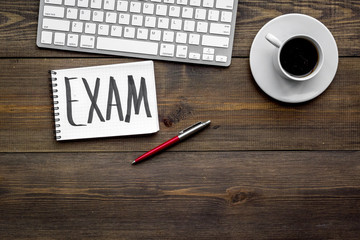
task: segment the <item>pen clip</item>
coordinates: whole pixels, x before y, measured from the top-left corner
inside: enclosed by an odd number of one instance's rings
[[[179,134],[182,134],[188,131],[194,127],[203,123],[200,121],[196,123],[180,131]]]

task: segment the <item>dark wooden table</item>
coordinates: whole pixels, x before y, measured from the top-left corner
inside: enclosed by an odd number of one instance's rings
[[[48,70],[54,69],[140,61],[135,59],[41,49],[35,46],[39,0],[1,0],[0,23],[0,239],[359,239],[360,227],[360,2],[353,0],[308,0],[296,1],[240,0],[232,65],[228,68],[192,65],[155,61],[160,127],[160,132],[154,135],[122,137],[65,142],[56,142],[53,136],[53,119]],[[292,12],[304,13],[319,19],[331,30],[338,44],[340,58],[338,72],[331,86],[318,98],[302,104],[286,104],[275,101],[260,90],[252,77],[249,65],[249,54],[251,43],[257,32],[266,22],[277,16]],[[148,161],[136,166],[130,164],[134,158],[171,137],[180,130],[196,121],[212,119],[210,128]]]

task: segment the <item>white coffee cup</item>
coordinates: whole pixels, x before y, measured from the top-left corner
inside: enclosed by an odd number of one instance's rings
[[[278,73],[285,78],[290,80],[299,81],[304,81],[309,80],[313,78],[318,74],[322,67],[324,59],[323,52],[321,47],[319,43],[313,38],[307,35],[301,34],[297,34],[293,35],[282,41],[271,33],[268,33],[265,37],[267,41],[271,43],[277,49],[274,51],[273,60],[274,66]],[[318,55],[316,64],[310,72],[302,75],[296,75],[289,72],[284,69],[282,65],[280,60],[280,56],[284,46],[291,40],[295,39],[300,38],[305,39],[312,43],[315,47]]]

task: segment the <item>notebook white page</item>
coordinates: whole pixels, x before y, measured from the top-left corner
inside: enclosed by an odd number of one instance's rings
[[[55,124],[56,139],[59,141],[64,140],[132,135],[153,133],[159,131],[159,126],[154,69],[152,60],[140,62],[68,69],[58,70],[51,71],[53,86]]]

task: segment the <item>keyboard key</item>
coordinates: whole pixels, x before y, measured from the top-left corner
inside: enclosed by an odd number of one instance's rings
[[[101,9],[102,1],[103,0],[90,0],[91,2],[91,8],[100,9]]]
[[[214,55],[215,53],[215,49],[213,48],[203,48],[203,54],[209,54]]]
[[[161,39],[161,32],[160,30],[156,30],[154,29],[150,31],[150,40],[156,41],[160,41]]]
[[[182,20],[180,19],[172,19],[171,22],[171,29],[174,30],[181,30],[182,26]]]
[[[190,52],[189,54],[189,58],[192,59],[196,60],[200,60],[201,55],[198,53]]]
[[[148,37],[148,29],[144,28],[138,28],[137,31],[137,39],[146,40]]]
[[[96,32],[96,24],[92,23],[86,23],[85,26],[85,33],[90,34],[95,34]]]
[[[93,11],[93,21],[98,22],[103,22],[104,16],[104,12],[102,11]]]
[[[232,12],[224,11],[222,11],[221,16],[221,21],[224,22],[230,23],[232,20]]]
[[[167,18],[158,18],[158,28],[164,29],[168,29],[169,23],[169,19]]]
[[[214,0],[203,0],[203,7],[212,8],[214,5]],[[219,0],[221,1],[223,0]]]
[[[103,24],[99,24],[98,27],[98,34],[101,35],[108,35],[109,33],[109,25]]]
[[[81,33],[83,30],[83,22],[79,22],[73,21],[72,24],[72,32]]]
[[[78,6],[81,7],[87,8],[88,6],[88,1],[90,0],[78,0]]]
[[[65,0],[64,4],[67,6],[75,6],[75,0]]]
[[[107,10],[114,10],[115,8],[115,0],[105,0],[104,3],[104,9]]]
[[[135,28],[131,27],[125,27],[124,30],[124,37],[127,38],[135,38]]]
[[[48,31],[42,31],[41,36],[41,43],[46,44],[52,44],[52,37],[53,33]]]
[[[150,3],[144,3],[143,8],[143,13],[146,14],[153,14],[154,12],[154,4]]]
[[[212,23],[210,24],[210,28],[209,32],[212,34],[229,35],[230,35],[231,29],[231,25],[227,24],[220,24],[216,23]]]
[[[135,53],[151,55],[157,55],[158,51],[158,43],[152,42],[133,40],[114,38],[102,37],[98,37],[96,47],[101,50],[118,51],[122,52]]]
[[[113,12],[109,12],[107,13],[106,14],[106,20],[104,20],[108,23],[116,23],[117,19],[117,13]]]
[[[69,31],[70,29],[70,21],[64,20],[52,19],[44,18],[42,28],[45,29],[61,31]]]
[[[67,8],[67,11],[66,18],[71,19],[77,19],[78,11],[78,9],[74,8]]]
[[[188,47],[184,45],[178,45],[177,48],[176,53],[176,57],[181,58],[186,58],[187,56]]]
[[[190,0],[190,6],[195,6],[199,7],[201,3],[201,0]]]
[[[54,4],[61,5],[62,4],[62,0],[45,0],[45,3],[50,4]]]
[[[223,48],[227,48],[229,47],[229,43],[230,39],[227,37],[214,36],[204,35],[202,38],[202,44],[203,46],[218,47]]]
[[[208,29],[208,22],[198,22],[197,25],[197,30],[196,30],[197,32],[206,33]]]
[[[202,56],[202,60],[207,61],[213,61],[214,59],[214,55],[208,54],[203,54]]]
[[[133,26],[142,26],[143,22],[143,16],[141,15],[132,15],[132,22],[131,22]]]
[[[171,6],[169,9],[169,16],[172,17],[179,17],[180,15],[180,7],[176,6]]]
[[[163,5],[159,4],[156,6],[156,15],[165,16],[166,16],[167,12],[167,5]]]
[[[115,25],[111,27],[111,36],[120,37],[122,36],[122,28],[121,26],[117,26]]]
[[[227,62],[227,57],[226,56],[218,55],[217,55],[215,59],[215,61],[220,62]]]
[[[78,35],[76,34],[68,34],[67,42],[67,46],[74,47],[78,47]]]
[[[187,33],[179,32],[178,32],[176,34],[176,42],[179,43],[186,44],[187,40]]]
[[[117,3],[117,11],[119,11],[126,12],[128,9],[128,1],[118,0]]]
[[[182,5],[187,5],[188,4],[188,0],[177,0],[177,4]]]
[[[185,20],[184,23],[184,31],[189,31],[193,32],[195,29],[195,21],[187,20]]]
[[[124,14],[120,13],[119,16],[119,18],[118,23],[120,24],[129,25],[130,21],[130,15],[128,14]]]
[[[200,43],[200,35],[198,34],[190,34],[189,37],[189,44],[194,45],[199,45]]]
[[[81,11],[80,9],[80,14],[79,18],[80,20],[89,21],[91,17],[91,12],[90,10],[86,10],[82,9]]]
[[[47,5],[45,6],[44,7],[44,16],[51,17],[60,18],[64,18],[65,10],[63,7],[53,6]]]
[[[225,9],[232,10],[234,6],[234,0],[217,0],[216,4],[216,8],[223,9]]]
[[[80,47],[85,48],[94,48],[95,44],[95,37],[93,36],[82,35],[81,38],[80,43]]]
[[[182,12],[182,17],[185,18],[192,18],[193,16],[193,8],[185,7],[183,7]]]
[[[145,27],[149,27],[154,28],[156,24],[156,18],[151,16],[146,16],[145,19]]]
[[[162,56],[173,57],[174,55],[175,45],[171,44],[161,44],[160,51],[160,55]]]
[[[217,10],[209,10],[208,15],[208,20],[213,21],[218,21],[219,19],[220,12]]]
[[[164,31],[163,34],[163,41],[166,42],[173,42],[174,40],[175,33],[172,31]]]
[[[140,13],[141,11],[141,3],[139,2],[131,2],[130,5],[130,12],[136,13]]]
[[[204,9],[196,9],[195,12],[195,19],[204,20],[206,19],[206,10]]]
[[[65,33],[57,32],[53,35],[55,35],[54,38],[54,43],[55,45],[59,45],[64,46],[65,44],[65,37],[66,37]]]
[[[65,33],[61,33],[57,32],[55,34],[54,40],[54,44],[57,45],[64,46],[65,44]]]

